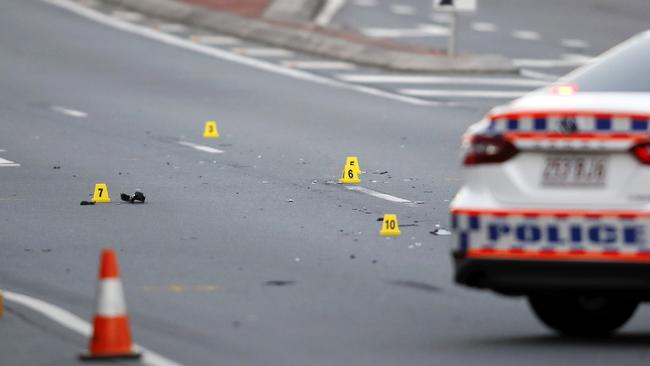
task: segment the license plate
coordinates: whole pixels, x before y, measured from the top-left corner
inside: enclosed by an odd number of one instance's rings
[[[551,155],[546,158],[546,165],[543,172],[542,181],[542,185],[570,185],[595,186],[604,185],[607,172],[607,157],[602,155]]]

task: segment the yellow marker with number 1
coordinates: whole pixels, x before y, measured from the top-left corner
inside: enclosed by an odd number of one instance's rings
[[[218,124],[214,121],[207,121],[205,124],[203,136],[205,138],[218,138],[219,136],[217,125]]]
[[[401,234],[398,223],[396,214],[385,214],[383,220],[382,226],[380,232],[380,236],[398,236]]]
[[[98,184],[95,184],[94,194],[93,192],[92,202],[99,203],[110,203],[111,201],[106,184],[102,183],[97,183]]]

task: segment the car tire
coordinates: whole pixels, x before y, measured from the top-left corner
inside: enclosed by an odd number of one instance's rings
[[[565,335],[585,337],[603,337],[609,335],[627,322],[631,317],[639,304],[637,300],[604,296],[578,295],[537,294],[528,296],[529,304],[539,320],[547,326]]]

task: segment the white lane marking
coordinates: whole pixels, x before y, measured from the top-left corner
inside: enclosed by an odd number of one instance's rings
[[[432,101],[409,97],[369,87],[344,83],[338,81],[301,70],[287,68],[270,62],[244,56],[228,51],[199,44],[168,34],[156,31],[137,24],[125,22],[108,16],[98,11],[84,7],[68,0],[40,0],[47,3],[67,10],[76,14],[113,28],[160,42],[169,45],[193,51],[211,57],[243,65],[257,69],[301,80],[337,88],[344,89],[419,106],[445,106],[456,105],[453,103]]]
[[[184,141],[178,141],[178,144],[189,147],[193,148],[200,151],[216,154],[220,154],[225,152],[224,151],[218,149],[203,145],[195,144],[190,142]]]
[[[3,158],[0,158],[0,167],[18,167],[21,165],[19,164],[14,162]]]
[[[429,89],[400,89],[399,92],[406,95],[424,97],[450,97],[473,98],[500,98],[507,99],[520,97],[528,92],[516,91],[506,91],[484,90],[451,90]]]
[[[497,30],[497,26],[493,23],[485,22],[474,22],[471,24],[471,28],[475,31],[482,32],[494,32]]]
[[[376,6],[377,4],[376,0],[354,0],[354,5],[356,6],[365,7],[369,7]]]
[[[448,24],[451,23],[452,17],[450,14],[443,13],[439,13],[435,12],[437,13],[432,13],[430,18],[435,22],[444,24]]]
[[[294,53],[288,50],[279,48],[252,47],[239,47],[232,50],[235,52],[244,55],[254,57],[271,57],[269,58],[278,57],[290,57],[294,56]]]
[[[408,200],[387,194],[379,192],[360,186],[344,186],[349,190],[362,193],[378,198],[386,200],[390,202],[408,204],[415,202]]]
[[[3,291],[6,300],[21,305],[39,313],[62,326],[71,330],[85,337],[90,337],[92,333],[92,328],[91,324],[68,311],[62,308],[39,299],[10,291]],[[180,366],[182,365],[139,345],[133,346],[142,353],[142,363],[153,366]]]
[[[373,75],[357,74],[339,74],[336,77],[343,81],[359,83],[404,84],[459,84],[482,85],[517,86],[528,87],[537,87],[546,85],[547,83],[542,81],[519,78],[499,78],[477,77],[455,77],[439,76],[417,75],[403,75],[377,74]]]
[[[234,37],[223,36],[209,35],[191,35],[190,40],[194,42],[208,45],[223,46],[236,45],[241,43],[241,40]]]
[[[515,66],[520,67],[543,68],[566,67],[571,67],[580,66],[588,63],[591,59],[587,57],[580,59],[513,59],[512,61]]]
[[[131,22],[138,22],[142,20],[144,18],[142,14],[137,12],[127,11],[120,11],[116,10],[112,12],[113,16],[119,19]]]
[[[326,0],[325,4],[323,5],[321,10],[314,20],[315,23],[321,26],[325,26],[328,25],[341,8],[346,4],[346,0]]]
[[[562,59],[573,61],[587,63],[594,59],[594,56],[591,56],[583,54],[570,53],[566,53],[562,55]]]
[[[589,43],[586,41],[578,39],[561,39],[561,43],[563,47],[571,48],[584,49],[589,47]]]
[[[356,65],[344,62],[334,61],[315,61],[307,60],[303,61],[299,60],[291,60],[287,61],[283,61],[282,64],[287,67],[292,68],[296,68],[306,70],[352,70],[356,68]]]
[[[73,117],[78,118],[85,118],[89,115],[88,114],[82,111],[67,108],[59,106],[53,106],[52,109],[53,110],[60,113]]]
[[[536,32],[528,30],[517,30],[512,32],[512,36],[515,38],[523,40],[537,40],[541,39],[541,36]]]
[[[412,15],[416,13],[415,7],[409,5],[401,4],[392,4],[394,5],[390,5],[390,11],[395,14],[400,15]]]
[[[186,26],[181,24],[173,23],[161,23],[154,26],[154,28],[163,32],[172,33],[179,33],[184,32],[189,28]]]
[[[560,78],[560,76],[541,72],[523,68],[520,69],[520,74],[521,76],[540,80],[545,80],[551,82],[555,81]]]
[[[431,24],[423,24],[416,28],[365,28],[361,29],[362,33],[368,36],[378,38],[400,38],[423,37],[440,37],[449,35],[449,28]]]
[[[431,35],[438,36],[446,36],[450,34],[450,32],[449,28],[443,26],[432,24],[419,24],[419,29],[423,30],[430,33]]]

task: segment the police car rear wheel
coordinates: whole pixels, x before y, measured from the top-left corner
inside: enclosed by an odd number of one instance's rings
[[[608,335],[620,327],[631,318],[638,305],[638,301],[631,299],[624,299],[602,296],[570,295],[540,295],[529,295],[529,303],[535,314],[545,325],[566,335],[595,337]]]

